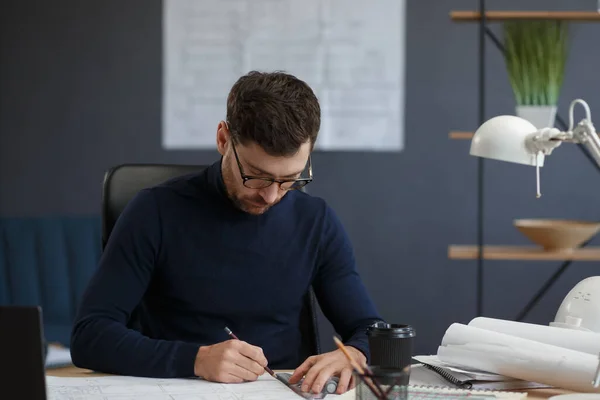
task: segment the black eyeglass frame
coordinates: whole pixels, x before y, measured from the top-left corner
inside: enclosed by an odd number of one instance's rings
[[[245,174],[236,149],[234,141],[233,133],[229,127],[229,124],[227,123],[228,128],[231,134],[231,139],[232,146],[236,160],[244,186],[253,189],[263,189],[270,186],[277,181],[280,190],[297,190],[302,188],[313,181],[313,176],[311,156],[309,154],[308,163],[308,171],[309,177],[305,178],[291,179],[286,179],[282,180],[271,178],[254,176]],[[268,185],[257,188],[246,185],[249,180],[260,180],[266,182],[270,182]],[[288,182],[293,182],[292,186],[285,188],[280,185]]]

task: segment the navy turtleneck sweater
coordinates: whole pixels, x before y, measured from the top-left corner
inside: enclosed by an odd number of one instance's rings
[[[194,363],[199,347],[229,340],[223,327],[228,326],[242,340],[262,348],[272,369],[293,369],[303,361],[300,356],[299,315],[304,295],[312,284],[323,312],[347,345],[355,346],[369,357],[366,327],[380,318],[357,273],[351,244],[340,222],[323,200],[299,191],[289,191],[279,203],[262,215],[251,215],[237,209],[225,193],[220,160],[199,174],[180,178],[140,192],[128,205],[113,230],[95,273],[84,293],[72,331],[71,352],[74,364],[80,367],[115,374],[155,377],[190,377],[194,375]],[[129,327],[132,312],[142,304],[138,329]]]

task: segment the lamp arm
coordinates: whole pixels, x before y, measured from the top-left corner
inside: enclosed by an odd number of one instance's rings
[[[570,125],[568,131],[562,132],[558,129],[549,127],[540,129],[530,134],[525,141],[525,145],[529,153],[536,156],[536,175],[537,197],[541,197],[540,186],[540,167],[544,156],[552,154],[550,153],[563,142],[579,143],[585,146],[594,159],[598,166],[600,166],[600,140],[591,121],[591,113],[588,105],[583,99],[576,99],[571,102],[569,112]],[[576,104],[581,104],[585,110],[586,116],[577,126],[574,126],[573,112]]]
[[[592,122],[590,108],[584,100],[580,99],[576,99],[571,102],[569,110],[569,133],[573,142],[584,145],[594,159],[598,166],[600,166],[600,138],[599,138]],[[581,120],[577,126],[574,126],[573,112],[576,104],[581,104],[585,112],[585,118]]]
[[[576,99],[571,102],[569,110],[569,128],[567,132],[561,131],[555,128],[543,128],[532,134],[527,138],[526,143],[528,150],[533,154],[541,153],[545,155],[550,155],[553,149],[557,147],[563,142],[579,143],[585,146],[596,162],[600,167],[600,139],[591,120],[591,113],[588,105],[583,99]],[[586,116],[574,127],[573,112],[576,104],[581,104],[585,110]]]
[[[572,130],[573,140],[574,142],[579,143],[585,146],[596,162],[600,167],[600,139],[597,134],[595,129],[591,121],[587,120],[583,120]]]
[[[589,121],[591,123],[592,119],[591,118],[591,114],[589,106],[584,100],[580,99],[576,99],[571,102],[569,110],[569,126],[568,131],[573,131],[574,128],[573,123],[574,123],[573,116],[573,111],[576,104],[580,103],[586,112],[586,116],[585,120]]]
[[[564,141],[568,140],[572,137],[569,133],[565,133],[555,128],[543,128],[531,134],[526,138],[525,143],[527,150],[532,154],[537,154],[550,155],[555,148],[559,146]]]

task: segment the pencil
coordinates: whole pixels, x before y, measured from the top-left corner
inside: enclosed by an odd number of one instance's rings
[[[345,355],[361,379],[370,389],[373,393],[378,399],[385,400],[384,393],[382,389],[376,384],[374,380],[367,380],[367,378],[362,379],[367,375],[372,375],[372,373],[368,366],[365,367],[368,371],[366,374],[365,371],[353,358],[344,345],[338,338],[334,336],[334,340],[337,346]]]
[[[230,337],[236,340],[240,340],[228,327],[224,327],[225,330]],[[273,370],[272,370],[267,366],[264,367],[264,368],[269,374],[277,379],[279,379],[279,377],[275,374]]]

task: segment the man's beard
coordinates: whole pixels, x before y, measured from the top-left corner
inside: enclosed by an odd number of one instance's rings
[[[275,204],[266,204],[262,198],[258,193],[251,198],[240,196],[237,190],[235,190],[236,186],[235,180],[237,179],[225,159],[224,158],[221,165],[222,169],[222,175],[226,193],[228,197],[234,204],[240,210],[250,214],[257,215],[263,214]]]

